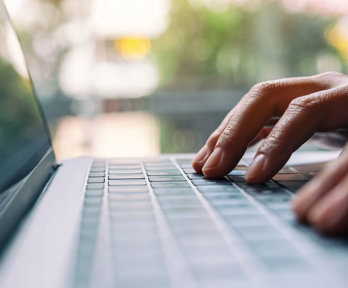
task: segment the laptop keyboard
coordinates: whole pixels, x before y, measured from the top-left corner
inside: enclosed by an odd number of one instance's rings
[[[97,274],[102,278],[110,278],[105,286],[116,287],[277,287],[294,287],[301,283],[303,287],[327,287],[332,271],[338,273],[334,263],[327,263],[334,253],[336,258],[348,264],[346,253],[339,253],[347,243],[346,239],[326,239],[319,236],[309,228],[298,224],[291,210],[291,199],[296,191],[316,173],[302,174],[290,167],[283,168],[273,179],[262,185],[247,185],[244,180],[247,163],[241,163],[225,178],[209,180],[194,171],[191,166],[191,159],[160,158],[140,160],[95,160],[91,165],[86,185],[74,274],[74,287],[92,287]],[[102,250],[110,261],[97,260]],[[105,249],[101,248],[101,243],[108,243]]]

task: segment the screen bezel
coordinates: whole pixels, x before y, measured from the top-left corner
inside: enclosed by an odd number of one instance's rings
[[[3,0],[1,0],[0,5],[4,12],[4,16],[16,36],[19,43],[26,67],[28,78],[32,91],[33,96],[38,109],[44,130],[48,139],[48,149],[42,152],[44,155],[35,167],[25,175],[21,175],[24,177],[15,184],[10,187],[7,187],[3,193],[5,193],[15,186],[15,189],[12,189],[10,196],[0,212],[0,254],[3,250],[3,249],[13,233],[19,225],[21,221],[40,195],[57,167],[57,163],[52,144],[51,137],[46,119],[44,115],[43,110],[39,102],[33,81],[30,72],[27,60],[24,52],[22,43],[14,24],[11,19],[9,13]]]

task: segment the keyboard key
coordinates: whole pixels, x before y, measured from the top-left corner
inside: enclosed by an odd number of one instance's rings
[[[240,215],[260,215],[260,211],[255,207],[252,205],[242,207],[225,205],[220,205],[222,206],[215,206],[219,213],[223,216],[232,216],[237,217]]]
[[[147,201],[127,201],[129,202],[124,201],[122,202],[109,202],[109,208],[110,210],[123,211],[153,211],[153,208],[151,202]]]
[[[100,177],[105,177],[105,173],[103,172],[93,172],[95,173],[92,172],[90,173],[89,174],[89,178]]]
[[[98,161],[100,160],[95,160],[94,162],[93,160],[92,166],[105,166],[106,162],[102,160]]]
[[[232,171],[227,175],[232,176],[240,176],[244,177],[244,176],[246,172],[246,170],[234,170]]]
[[[228,175],[228,178],[232,181],[237,183],[242,182],[242,183],[246,183],[245,178],[244,180],[244,176],[238,176],[232,175]]]
[[[240,226],[246,227],[247,226],[263,226],[269,224],[269,220],[266,218],[259,215],[225,215],[224,218],[228,224],[228,225],[233,227]]]
[[[199,186],[216,185],[225,185],[229,186],[232,185],[231,182],[230,182],[226,180],[215,180],[201,179],[199,180],[192,180],[192,182],[195,186]]]
[[[114,175],[127,174],[143,174],[143,173],[141,169],[130,169],[124,170],[114,169],[110,169],[109,172],[110,175]]]
[[[298,252],[292,244],[288,241],[284,239],[278,238],[280,239],[266,239],[260,240],[246,241],[245,244],[259,257],[289,257],[298,256],[300,257]]]
[[[159,197],[170,196],[184,196],[188,195],[192,196],[194,195],[194,191],[190,188],[156,188],[154,189],[153,189],[155,194]]]
[[[240,195],[237,194],[237,195],[225,193],[221,193],[206,193],[202,194],[210,201],[223,200],[228,200],[230,204],[232,204],[249,203],[249,202],[244,196]]]
[[[188,218],[193,217],[191,218],[199,217],[208,216],[207,213],[203,207],[191,207],[188,209],[180,209],[174,210],[176,209],[168,209],[164,210],[164,212],[167,218],[170,219],[179,219]]]
[[[144,165],[147,166],[166,165],[173,165],[173,162],[169,159],[163,159],[159,161],[155,160],[157,161],[147,161],[149,160],[144,161]]]
[[[88,183],[104,183],[105,179],[106,178],[100,177],[93,177],[95,178],[90,178],[88,179]]]
[[[84,206],[92,206],[97,207],[102,205],[102,201],[103,201],[101,197],[86,197],[84,201]],[[92,191],[98,191],[96,190],[89,190]],[[102,196],[103,192],[103,190],[101,194]]]
[[[221,207],[251,207],[249,206],[254,207],[248,200],[244,199],[238,199],[229,198],[225,199],[209,199],[209,202],[218,209]]]
[[[259,240],[272,239],[276,239],[283,238],[281,235],[279,230],[278,230],[273,226],[269,223],[264,225],[256,225],[256,222],[255,225],[245,226],[234,226],[233,229],[236,233],[246,240]]]
[[[163,166],[147,166],[145,167],[146,171],[151,172],[161,171],[170,170],[177,170],[176,166],[172,165],[167,165]]]
[[[299,173],[293,168],[289,167],[285,167],[283,168],[279,171],[278,172],[277,174],[295,174]]]
[[[266,257],[262,259],[263,263],[265,263],[270,269],[272,271],[276,273],[280,273],[285,274],[288,272],[294,273],[296,272],[307,273],[312,272],[314,268],[305,260],[301,257],[291,256],[287,257]]]
[[[111,174],[113,175],[109,175],[108,179],[111,180],[120,180],[133,179],[131,180],[138,179],[145,179],[145,176],[142,174]]]
[[[180,206],[162,206],[162,208],[165,214],[169,215],[182,214],[198,214],[202,211],[206,212],[202,205],[197,205],[199,206],[188,206],[184,207]]]
[[[95,172],[105,172],[105,168],[103,167],[92,167],[90,170],[90,172],[94,173]]]
[[[110,220],[114,223],[128,223],[131,225],[135,222],[143,223],[147,222],[156,223],[156,219],[154,214],[152,212],[134,213],[125,212],[123,213],[110,213]]]
[[[154,188],[190,188],[190,185],[186,182],[152,182],[151,185]]]
[[[197,173],[195,172],[197,171],[192,168],[187,168],[183,169],[186,174],[188,174]]]
[[[192,199],[197,197],[195,196],[194,192],[191,193],[181,194],[174,195],[176,194],[167,194],[157,195],[158,200],[159,199],[163,199],[174,200],[178,198],[181,198]]]
[[[200,218],[199,217],[195,218],[175,219],[167,219],[169,223],[173,230],[180,230],[199,229],[203,229],[201,228],[208,229],[206,228],[212,229],[216,226],[215,225],[212,220],[208,217],[204,217]],[[200,239],[200,241],[207,241],[210,239],[206,238],[202,238],[204,239]],[[220,240],[220,236],[216,235],[211,236],[213,237],[218,236]]]
[[[133,193],[148,193],[148,189],[147,186],[113,186],[108,188],[109,193],[124,193],[128,194]]]
[[[109,169],[114,170],[128,170],[141,169],[141,166],[139,164],[127,165],[123,165],[111,164],[110,166],[109,164]]]
[[[226,191],[222,190],[221,191],[209,190],[203,190],[198,187],[198,189],[205,197],[209,199],[218,198],[226,198],[241,199],[245,199],[245,196],[241,194],[239,190],[236,188],[232,186],[236,190],[232,189],[226,189]]]
[[[109,195],[109,200],[118,202],[121,201],[137,201],[150,200],[150,196],[149,193],[113,193]]]
[[[274,210],[286,210],[290,211],[291,209],[291,201],[277,202],[270,202],[266,201],[268,202],[263,202],[264,205],[269,209],[273,211]]]
[[[202,207],[202,205],[199,200],[195,197],[190,198],[184,197],[172,198],[168,198],[162,197],[164,198],[158,198],[158,200],[161,206],[165,209],[175,207],[181,207],[179,208],[188,207]]]
[[[210,218],[206,211],[204,209],[200,209],[198,213],[197,210],[194,214],[193,211],[192,211],[184,213],[183,212],[179,213],[173,213],[167,212],[166,215],[168,220],[172,220],[171,219],[175,220],[196,219],[206,219]]]
[[[244,190],[249,191],[256,191],[262,193],[269,193],[266,191],[280,191],[285,189],[281,189],[281,187],[277,183],[269,181],[266,182],[262,184],[255,184],[251,185],[242,183],[238,183],[238,186],[242,187]]]
[[[135,180],[111,180],[108,182],[109,186],[146,186],[146,181],[142,179],[137,179]]]
[[[225,192],[236,193],[240,194],[240,193],[239,189],[234,186],[232,184],[230,185],[215,185],[201,186],[197,186],[197,189],[201,192],[203,193],[208,192]]]
[[[180,164],[180,166],[183,170],[184,169],[192,168],[192,163],[183,163],[185,164]]]
[[[290,202],[292,197],[288,194],[284,194],[264,195],[253,195],[255,199],[264,204],[268,204],[277,203],[275,204],[282,203],[288,203]]]
[[[199,280],[203,281],[212,280],[216,280],[223,281],[221,280],[229,281],[233,282],[239,280],[246,280],[246,277],[241,267],[236,264],[231,264],[227,265],[223,263],[218,265],[218,263],[210,262],[212,263],[208,263],[199,265],[193,267],[194,272],[197,276]]]
[[[132,223],[131,227],[129,224],[123,223],[111,223],[111,235],[113,239],[119,238],[128,239],[132,239],[132,240],[149,237],[153,237],[158,234],[157,228],[157,224],[155,223]],[[147,211],[136,211],[139,213],[145,212]]]
[[[206,228],[192,227],[194,228],[183,230],[178,230],[175,232],[177,237],[184,240],[187,239],[187,240],[195,238],[202,239],[206,239],[210,238],[210,242],[219,242],[222,240],[220,235],[218,231],[215,227],[211,228],[210,227]],[[215,244],[211,245],[212,249],[210,250],[209,248],[209,251],[214,251],[226,252],[225,248],[227,248],[223,245],[221,246],[217,246]],[[191,250],[187,250],[188,253],[193,252],[196,254],[202,253],[202,250],[201,250],[197,248],[192,248]],[[204,251],[204,253],[207,253],[208,251]]]
[[[307,183],[307,181],[278,181],[278,183],[290,190],[292,192],[297,192],[301,187]]]
[[[305,181],[309,179],[304,175],[300,174],[295,174],[291,173],[293,174],[278,174],[271,178],[274,180],[277,181]]]
[[[168,283],[168,278],[163,274],[161,274],[162,270],[159,270],[157,275],[155,276],[145,276],[137,274],[127,275],[127,277],[117,276],[116,275],[115,283],[115,287],[119,287],[136,288],[141,287],[162,288],[168,288],[172,286]],[[156,268],[154,268],[154,272],[156,270],[157,272]]]
[[[182,176],[149,176],[149,180],[152,182],[176,182],[185,181],[186,183],[186,179]]]
[[[159,171],[147,171],[147,174],[150,176],[182,176],[182,173],[178,170],[161,170]]]
[[[90,190],[86,190],[85,195],[87,197],[102,197],[104,192],[105,191],[98,189],[100,190],[96,189],[92,189]]]
[[[205,179],[205,176],[203,174],[193,173],[189,173],[191,174],[187,174],[188,178],[191,180]]]
[[[109,161],[109,165],[127,166],[134,165],[139,165],[140,160],[138,159],[127,159],[129,160],[123,159],[117,159],[115,160],[111,160]]]
[[[297,223],[297,219],[295,215],[292,210],[288,209],[276,209],[272,210],[272,212],[277,215],[280,219],[290,224],[294,224]]]
[[[86,190],[103,190],[104,188],[104,184],[102,183],[90,183],[92,184],[87,184]]]
[[[193,160],[193,158],[177,158],[176,161],[180,164],[190,164],[190,166]]]
[[[204,253],[201,252],[203,251],[198,252],[197,250],[193,249],[192,250],[188,250],[185,254],[189,261],[193,266],[210,265],[218,265],[216,266],[225,265],[231,265],[235,264],[235,260],[231,256],[226,250],[222,249],[218,250],[216,249],[212,251],[204,251]]]
[[[83,216],[81,217],[98,217],[101,212],[101,207],[99,206],[85,206],[83,210]]]

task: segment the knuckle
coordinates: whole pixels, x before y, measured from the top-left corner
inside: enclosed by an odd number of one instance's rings
[[[274,98],[275,94],[274,92],[283,85],[283,81],[281,80],[276,80],[272,81],[260,82],[252,87],[247,95],[247,100],[251,101],[258,100],[261,102],[270,101]]]
[[[322,104],[323,100],[324,97],[320,97],[319,95],[314,96],[316,97],[310,96],[306,96],[297,98],[292,100],[289,105],[289,110],[294,110],[304,112],[313,110]]]
[[[282,155],[286,156],[292,153],[293,148],[289,145],[284,145],[286,139],[282,139],[285,138],[281,136],[281,133],[277,133],[276,130],[273,134],[272,132],[261,145],[259,149],[260,153],[261,153],[265,155],[269,155],[273,154]]]
[[[227,127],[221,134],[216,144],[216,147],[221,148],[223,148],[227,146],[231,138],[233,133],[231,128]]]
[[[314,79],[319,83],[325,87],[328,88],[333,87],[339,84],[345,83],[348,79],[348,76],[342,73],[334,71],[328,71],[330,72],[325,72],[314,76]]]
[[[335,71],[327,71],[329,72],[325,72],[317,75],[319,79],[320,78],[340,78],[345,77],[347,76],[342,73]]]
[[[276,85],[276,82],[272,81],[267,81],[265,82],[261,82],[253,86],[250,91],[251,93],[249,94],[254,95],[260,95],[267,94],[278,85]]]
[[[276,137],[272,132],[261,145],[259,149],[260,152],[264,154],[268,154],[272,151],[276,150],[279,145],[279,141],[278,137]]]

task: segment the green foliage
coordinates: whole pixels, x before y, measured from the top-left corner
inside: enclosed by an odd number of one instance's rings
[[[153,49],[162,77],[161,81],[162,86],[177,86],[211,87],[228,88],[238,86],[248,86],[256,82],[272,78],[284,77],[313,74],[317,72],[316,62],[318,57],[323,53],[333,55],[344,67],[344,62],[338,55],[327,43],[324,38],[325,28],[332,23],[335,19],[324,19],[314,15],[288,13],[274,3],[261,5],[258,9],[253,10],[232,5],[225,10],[212,10],[204,6],[192,6],[185,0],[175,0],[173,4],[170,26],[163,35],[153,41]]]

